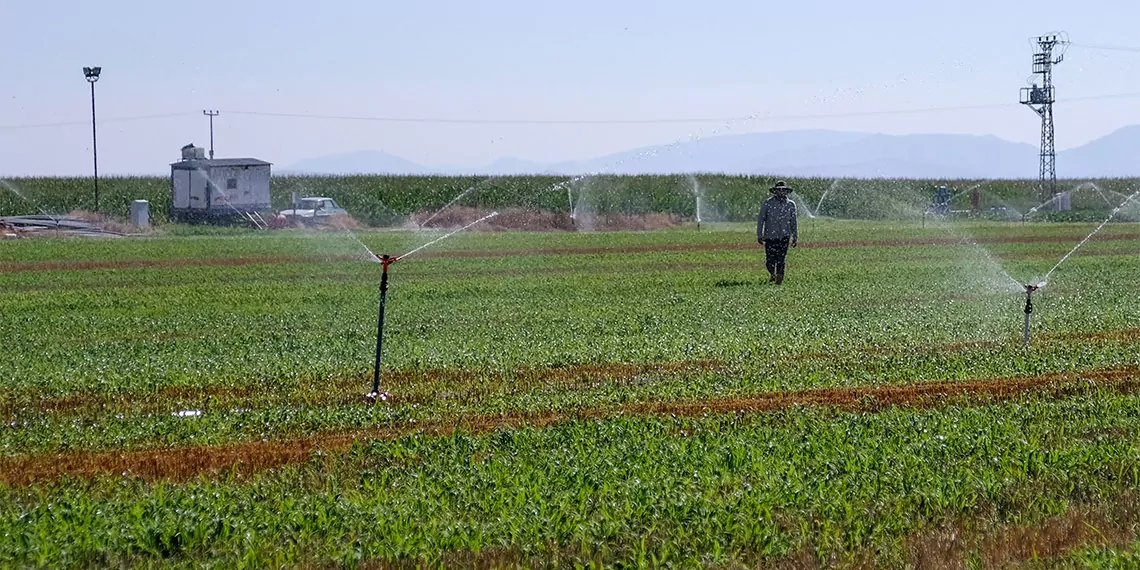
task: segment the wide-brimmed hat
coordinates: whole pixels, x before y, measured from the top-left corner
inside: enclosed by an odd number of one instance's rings
[[[782,180],[780,180],[775,183],[775,185],[768,190],[773,193],[779,190],[785,190],[791,193],[792,189]]]

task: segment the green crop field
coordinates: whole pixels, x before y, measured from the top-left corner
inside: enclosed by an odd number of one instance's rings
[[[486,209],[517,208],[565,213],[583,206],[592,214],[667,214],[696,219],[699,195],[705,221],[748,221],[776,177],[711,174],[685,175],[598,175],[576,177],[529,175],[499,176],[394,176],[372,175],[321,176],[275,176],[270,187],[274,209],[288,208],[293,194],[334,197],[359,223],[369,226],[396,226],[417,212],[433,212],[455,200],[455,205]],[[954,209],[971,209],[971,190],[978,190],[981,214],[992,219],[1016,219],[1039,203],[1035,180],[952,180],[788,178],[802,213],[849,219],[911,219],[929,205],[935,186],[946,185],[952,190]],[[92,178],[45,178],[0,179],[0,216],[44,212],[57,213],[95,209]],[[1140,187],[1140,180],[1115,178],[1091,180],[1058,180],[1058,190],[1072,192],[1072,210],[1056,212],[1046,208],[1033,213],[1032,221],[1090,221],[1103,219],[1106,212]],[[165,223],[170,199],[170,179],[163,177],[100,177],[100,211],[125,219],[132,200],[147,199],[156,222]]]
[[[1099,223],[800,219],[800,246],[790,251],[787,281],[769,285],[753,224],[724,222],[647,231],[577,232],[466,231],[390,265],[380,383],[389,398],[369,405],[362,397],[372,389],[381,267],[367,253],[401,255],[447,232],[409,229],[172,231],[149,237],[90,239],[37,237],[0,243],[0,567],[661,567],[1119,567],[1140,564],[1140,225],[1130,209],[1061,262]],[[1033,295],[1029,344],[1023,346],[1024,284],[1048,276],[1048,283]],[[448,200],[462,183],[428,201],[390,206],[403,214]]]

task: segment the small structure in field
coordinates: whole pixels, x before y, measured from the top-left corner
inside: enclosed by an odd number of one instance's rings
[[[175,221],[188,222],[231,223],[235,221],[252,222],[260,227],[265,223],[259,213],[271,210],[271,163],[253,158],[231,158],[207,159],[203,148],[189,144],[182,148],[182,160],[171,164],[171,193],[170,216]]]

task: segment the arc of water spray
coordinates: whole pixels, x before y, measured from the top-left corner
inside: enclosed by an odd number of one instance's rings
[[[960,234],[952,230],[948,224],[942,223],[935,224],[955,238],[972,246],[990,264],[1001,272],[1012,284],[1014,289],[1019,291],[1023,290],[1024,285],[1012,276],[988,251],[975,240],[965,235]]]
[[[824,191],[818,203],[813,217],[818,217],[820,211],[824,200],[830,191],[835,188],[839,181],[836,180]],[[806,203],[805,206],[806,209]]]
[[[1059,195],[1055,195],[1048,200],[1029,209],[1022,217],[1027,218],[1037,212],[1041,208],[1048,205],[1053,202],[1057,200],[1058,196]]]
[[[382,263],[382,260],[365,244],[348,228],[346,227],[344,228],[348,235],[358,243],[366,250],[370,257],[369,261],[377,263]]]
[[[761,117],[761,113],[757,112],[746,117],[730,119],[720,126],[710,131],[707,135],[703,134],[703,129],[680,138],[665,146],[641,152],[628,159],[624,158],[595,171],[575,176],[564,182],[551,186],[546,190],[555,190],[566,184],[568,194],[571,216],[574,217],[574,206],[572,192],[572,186],[583,179],[603,174],[628,162],[634,162],[664,153],[669,152],[688,141],[697,141],[706,136],[714,136],[723,130],[731,130],[739,124],[746,124]],[[460,198],[490,181],[503,177],[496,175],[483,180],[464,191],[421,225],[425,224]],[[816,97],[815,100],[821,100],[825,102],[846,92],[863,93],[863,88],[841,88],[835,90],[832,97]],[[895,83],[907,83],[905,76]],[[960,63],[953,66],[961,67]]]
[[[1132,194],[1123,202],[1113,210],[1109,216],[1103,221],[1089,234],[1083,239],[1071,250],[1052,268],[1051,268],[1041,280],[1041,285],[1044,285],[1055,270],[1059,267],[1076,251],[1081,247],[1098,232],[1130,202],[1138,196],[1140,196],[1140,189]]]
[[[0,185],[2,185],[14,194],[34,206],[39,212],[53,221],[53,222],[58,223],[58,219],[50,214],[38,203],[31,200],[18,190],[15,186],[0,178]]]
[[[1093,184],[1093,187],[1107,204],[1111,207],[1114,205],[1105,193],[1097,186]]]
[[[219,198],[236,213],[252,221],[259,229],[263,229],[260,224],[247,214],[236,208],[228,198],[225,192],[221,191],[218,185],[203,168],[199,167],[195,169],[205,177],[209,184],[215,191],[215,195]]]
[[[469,187],[454,198],[440,209],[434,213],[426,220],[420,224],[421,228],[431,221],[441,213],[468,194],[481,184],[481,183],[491,179],[489,177],[488,179]]]
[[[1099,187],[1094,183],[1085,182],[1078,186],[1073,192],[1087,188],[1091,188],[1099,194],[1108,206],[1112,207],[1116,206]],[[1025,213],[1023,217],[1027,218],[1042,208],[1058,200],[1059,194],[1052,196],[1049,200],[1031,208]],[[1132,198],[1126,197],[1125,203]],[[1120,193],[1109,191],[1119,195]]]
[[[710,131],[707,135],[703,134],[703,129],[680,138],[669,144],[659,148],[655,148],[639,153],[628,159],[621,159],[598,170],[573,177],[564,183],[560,183],[552,188],[557,188],[562,184],[567,184],[568,194],[572,185],[584,179],[606,173],[628,162],[634,162],[671,151],[688,141],[695,142],[706,136],[714,136],[725,130],[731,130],[739,124],[746,124],[761,117],[761,113],[754,113],[746,117],[731,119],[720,126]],[[850,89],[840,88],[835,91],[837,95]],[[572,216],[574,209],[572,195],[570,202]],[[857,93],[861,93],[863,89],[852,89]],[[826,191],[820,201],[820,206],[827,193]],[[905,78],[900,81],[906,82]]]
[[[397,256],[394,260],[400,260],[416,253],[428,247],[446,239],[473,226],[498,215],[497,210],[488,215],[451,232],[416,248],[404,254]]]
[[[696,220],[699,228],[701,221],[701,201],[699,193],[696,198],[695,212],[696,216]]]
[[[702,194],[700,184],[695,175],[689,174],[687,177],[691,184],[691,191],[695,200],[695,215],[698,231],[702,222],[701,213]]]
[[[1088,188],[1090,188],[1097,192],[1100,197],[1104,200],[1109,207],[1115,207],[1115,206],[1105,193],[1096,183],[1090,181],[1079,184],[1072,192],[1076,192]]]
[[[1123,198],[1128,199],[1128,196],[1119,192],[1113,191],[1114,190],[1109,190],[1108,192],[1119,197]]]

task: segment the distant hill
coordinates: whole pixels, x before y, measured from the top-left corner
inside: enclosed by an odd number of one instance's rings
[[[795,130],[710,137],[676,144],[647,146],[585,160],[546,164],[515,158],[501,158],[481,168],[461,169],[424,166],[382,151],[361,151],[307,159],[279,171],[332,174],[349,173],[418,174],[482,174],[487,175],[542,174],[579,175],[597,173],[622,174],[644,174],[713,173],[868,178],[1036,178],[1039,161],[1037,146],[1012,142],[992,136],[949,134],[894,135],[826,130]],[[1086,178],[1140,176],[1140,126],[1128,126],[1076,148],[1057,153],[1057,175],[1062,178]]]
[[[511,157],[507,157],[498,159],[487,166],[479,170],[479,174],[493,174],[498,175],[521,174],[541,174],[545,173],[550,169],[550,165],[540,163]]]
[[[551,170],[566,174],[582,174],[598,172],[614,174],[661,174],[703,172],[712,173],[747,173],[753,170],[757,157],[784,151],[803,151],[814,148],[825,148],[859,140],[869,136],[863,133],[821,130],[801,130],[795,131],[752,133],[701,138],[693,141],[686,140],[677,144],[650,146],[598,157],[590,160],[555,164]]]
[[[394,174],[425,174],[438,172],[434,169],[423,166],[386,152],[371,150],[363,150],[353,152],[328,155],[305,159],[279,170],[278,174],[371,174],[375,173]]]
[[[1140,126],[1127,126],[1082,146],[1057,153],[1056,169],[1058,176],[1068,178],[1123,177],[1140,175]]]
[[[774,176],[838,178],[862,178],[867,179],[876,178],[959,179],[980,178],[975,171],[965,168],[955,168],[944,165],[905,161],[888,158],[879,158],[855,163],[794,166],[770,170],[765,168],[757,169],[754,173]]]
[[[1030,145],[1010,142],[991,136],[957,135],[908,135],[898,136],[875,134],[840,144],[771,153],[754,159],[751,164],[760,165],[747,170],[751,173],[842,177],[879,178],[1019,178],[1032,177],[1037,174],[1037,150]]]

